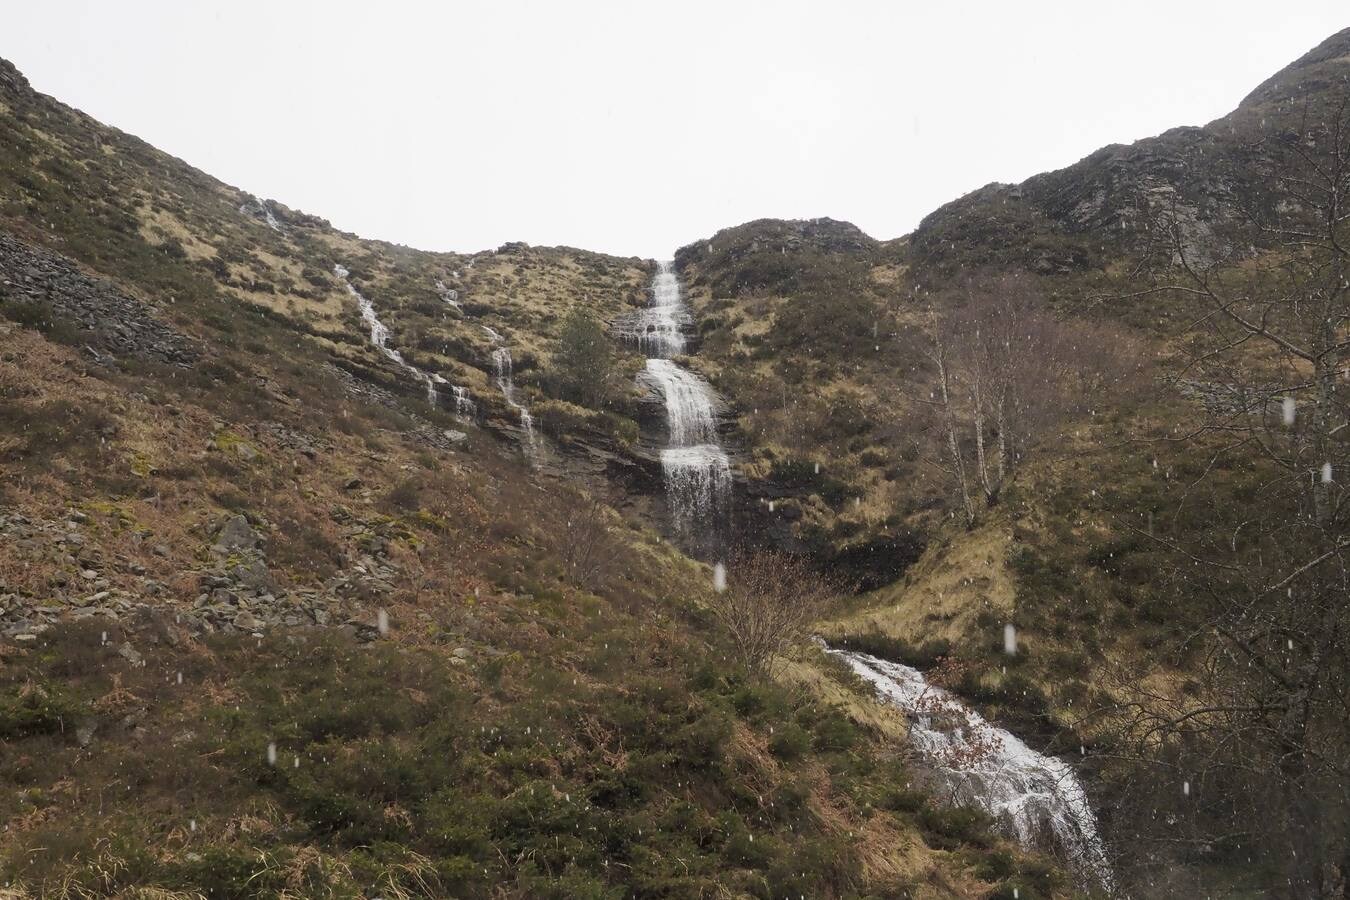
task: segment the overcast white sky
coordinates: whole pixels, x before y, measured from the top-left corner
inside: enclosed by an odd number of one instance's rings
[[[470,251],[514,240],[660,257],[717,229],[764,216],[849,219],[879,239],[903,235],[936,206],[991,181],[1014,181],[1073,162],[1104,144],[1134,140],[1182,124],[1202,124],[1228,112],[1251,88],[1350,21],[1345,2],[990,2],[610,2],[255,2],[5,0],[0,53],[20,67],[37,87],[230,183],[330,219],[337,227],[426,249]]]

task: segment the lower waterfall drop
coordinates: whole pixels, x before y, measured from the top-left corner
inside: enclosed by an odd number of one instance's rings
[[[1035,751],[1014,735],[993,725],[947,692],[929,683],[917,669],[862,653],[825,646],[825,652],[846,662],[856,674],[874,686],[883,700],[903,711],[910,722],[909,741],[926,763],[941,788],[956,804],[977,807],[992,816],[1003,830],[1025,847],[1044,849],[1052,847],[1063,853],[1081,883],[1114,894],[1114,879],[1095,815],[1080,779],[1064,761]]]

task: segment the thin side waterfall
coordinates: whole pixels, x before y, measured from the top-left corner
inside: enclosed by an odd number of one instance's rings
[[[526,407],[516,401],[513,377],[513,363],[509,347],[502,346],[495,349],[491,355],[497,384],[507,404],[518,413],[524,436],[523,449],[531,464],[537,466],[540,461],[540,446],[535,432],[533,417]],[[482,327],[497,341],[502,340],[501,336],[486,326]]]
[[[679,534],[706,546],[713,543],[721,522],[730,507],[731,475],[729,459],[718,443],[716,413],[722,402],[704,380],[669,359],[686,350],[685,328],[693,321],[682,301],[679,284],[670,262],[662,262],[652,283],[652,306],[617,327],[618,335],[635,343],[648,358],[645,370],[638,376],[641,385],[663,396],[669,433],[668,446],[661,451],[663,476],[674,527]]]
[[[463,310],[458,300],[458,291],[450,288],[438,279],[435,283],[435,287],[442,300],[451,307],[457,310]]]
[[[956,804],[978,807],[993,816],[1004,831],[1027,847],[1057,850],[1065,856],[1082,884],[1112,893],[1115,882],[1087,793],[1074,771],[1062,760],[1036,752],[1011,733],[994,726],[949,693],[928,683],[919,670],[862,653],[826,647],[826,652],[845,661],[855,673],[874,686],[885,701],[904,711],[910,722],[910,743],[932,770],[934,779]]]
[[[438,374],[426,372],[407,362],[397,350],[389,346],[389,329],[378,319],[372,302],[358,291],[348,280],[349,270],[337,263],[333,271],[342,281],[350,295],[356,300],[361,318],[368,329],[370,343],[388,358],[425,385],[428,402],[434,407],[440,407],[440,387],[450,383]],[[461,403],[466,402],[472,408],[472,401],[467,400],[467,394],[464,389],[451,385],[457,402],[457,413]]]
[[[470,397],[467,388],[459,386],[452,386],[452,392],[455,403],[455,414],[460,418],[466,420],[474,420],[477,416],[477,405]]]
[[[256,208],[262,213],[265,223],[274,231],[281,232],[284,230],[281,225],[272,212],[266,201],[256,195],[252,195]],[[248,203],[246,203],[241,205],[240,212],[246,214],[251,214]]]

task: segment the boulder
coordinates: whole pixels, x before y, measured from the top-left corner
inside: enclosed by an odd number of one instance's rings
[[[256,549],[262,540],[249,524],[245,516],[241,515],[235,515],[226,521],[218,533],[215,544],[211,548],[213,552],[224,556]]]

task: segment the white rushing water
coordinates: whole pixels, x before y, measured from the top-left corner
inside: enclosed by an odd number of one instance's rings
[[[450,288],[438,279],[435,283],[435,287],[442,300],[451,307],[457,310],[463,310],[458,300],[458,291]]]
[[[278,232],[282,232],[283,228],[270,209],[266,201],[256,195],[252,195],[256,207],[262,214],[267,225],[273,230]],[[251,215],[248,204],[242,204],[239,212]]]
[[[669,429],[670,446],[677,448],[716,442],[715,395],[704,380],[667,359],[649,358],[640,377],[646,385],[658,391],[664,398]]]
[[[685,352],[686,342],[684,330],[692,324],[692,318],[683,305],[678,280],[668,263],[662,263],[653,281],[652,290],[653,298],[650,306],[636,313],[631,314],[618,324],[615,330],[617,335],[636,344],[641,352],[649,357],[668,358]]]
[[[477,418],[477,405],[470,397],[467,388],[459,386],[452,386],[452,391],[455,403],[455,414],[462,419],[471,420]]]
[[[652,306],[617,329],[618,335],[636,343],[648,358],[645,370],[638,375],[641,385],[663,396],[669,433],[668,446],[660,453],[668,503],[676,530],[687,537],[708,540],[729,506],[731,475],[729,459],[718,443],[716,413],[721,401],[704,380],[668,358],[686,350],[684,327],[692,322],[670,262],[662,262],[652,284]]]
[[[535,432],[533,416],[524,405],[516,401],[513,377],[513,364],[510,349],[504,346],[495,349],[491,355],[497,384],[507,404],[517,412],[524,435],[523,449],[527,457],[533,465],[538,465],[540,460],[540,446]],[[502,338],[486,326],[482,326],[494,336],[499,342]]]
[[[1081,781],[1063,760],[1034,751],[1014,735],[991,724],[946,691],[929,684],[917,669],[861,653],[826,647],[826,652],[845,661],[855,673],[876,687],[881,698],[905,712],[910,724],[910,742],[932,771],[935,780],[955,804],[975,806],[990,814],[1010,836],[1026,847],[1053,848],[1065,856],[1083,884],[1113,891],[1112,875],[1095,816]]]

